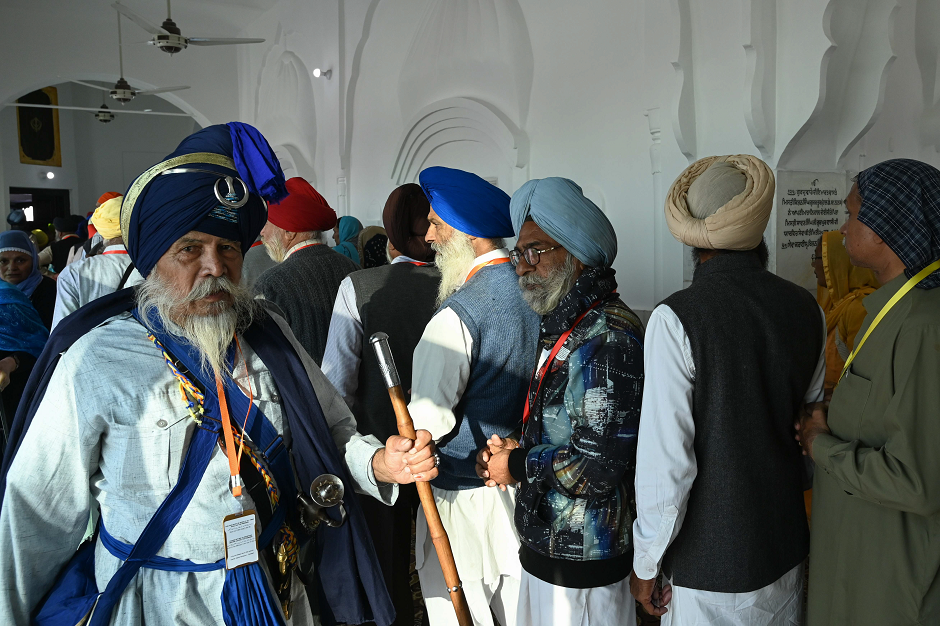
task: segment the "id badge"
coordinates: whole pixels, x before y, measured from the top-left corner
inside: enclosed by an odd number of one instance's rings
[[[256,513],[252,510],[248,510],[241,513],[226,516],[223,521],[223,534],[225,549],[226,569],[230,570],[257,562],[259,558],[258,537],[256,526]]]

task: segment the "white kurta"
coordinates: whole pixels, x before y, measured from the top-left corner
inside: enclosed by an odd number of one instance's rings
[[[127,268],[132,263],[123,245],[113,245],[108,247],[100,254],[68,265],[57,277],[57,293],[52,324],[53,330],[63,318],[89,302],[116,291]],[[125,283],[125,287],[133,286],[144,280],[135,268]]]
[[[433,489],[443,524],[448,533],[461,580],[476,626],[493,625],[490,609],[494,611],[502,626],[515,626],[521,568],[518,556],[520,544],[514,523],[514,487],[506,491],[485,487],[481,479],[480,488],[454,491]],[[451,432],[458,423],[453,411],[465,391],[472,364],[472,338],[467,327],[452,309],[444,308],[430,320],[414,353],[412,396],[409,407],[416,429],[427,429],[436,441]],[[418,515],[416,530],[416,565],[432,626],[457,624],[422,509]],[[500,249],[475,258],[474,266],[496,259],[508,257],[508,250]]]
[[[667,305],[659,305],[652,313],[646,329],[644,359],[646,382],[644,389],[637,453],[636,488],[637,519],[634,525],[634,570],[639,578],[649,580],[658,575],[663,556],[680,531],[697,471],[694,449],[695,425],[692,414],[692,398],[695,380],[695,371],[690,342],[679,319]],[[748,593],[730,594],[674,587],[674,596],[662,623],[728,624],[791,625],[783,606],[790,606],[792,598],[802,598],[802,575],[795,582],[791,571],[767,587]],[[822,401],[825,372],[825,315],[820,311],[823,348],[804,402]],[[768,613],[772,621],[753,621],[755,615]]]
[[[11,468],[0,518],[0,610],[4,623],[28,624],[31,612],[49,588],[61,566],[69,560],[83,536],[91,509],[98,506],[109,534],[132,545],[177,480],[185,444],[194,426],[181,400],[178,384],[157,348],[148,339],[145,329],[128,314],[121,314],[86,334],[64,354]],[[112,625],[222,624],[220,600],[225,570],[201,573],[169,572],[144,568],[132,580],[113,612]],[[194,497],[158,554],[199,563],[215,562],[224,557],[221,526],[224,516],[242,511],[229,489],[229,467],[226,455],[217,447]],[[397,496],[397,486],[376,484],[370,459],[381,446],[373,437],[361,437],[355,431],[355,421],[344,402],[297,343],[283,319],[275,318],[302,358],[338,448],[344,456],[356,489],[391,504]],[[276,383],[245,341],[240,342],[248,367],[240,366],[235,376],[244,388],[249,381],[256,403],[278,431],[288,436]],[[95,556],[98,588],[102,590],[121,563],[98,543]],[[294,578],[294,625],[314,623],[301,584]]]
[[[355,289],[349,275],[341,281],[333,309],[328,333],[328,337],[321,368],[323,373],[348,404],[352,408],[358,386],[358,374],[362,356],[363,325],[359,313]],[[392,264],[401,263],[415,263],[413,259],[402,254],[392,260]]]

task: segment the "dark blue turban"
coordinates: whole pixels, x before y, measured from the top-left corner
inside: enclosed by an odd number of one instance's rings
[[[184,139],[173,153],[138,177],[126,191],[121,214],[121,229],[128,252],[139,272],[146,277],[173,243],[188,232],[196,231],[240,242],[244,254],[255,241],[267,219],[266,201],[275,203],[287,196],[284,176],[273,150],[258,130],[247,124],[234,122],[205,128]],[[216,184],[223,197],[232,191],[234,200],[244,198],[246,191],[236,179],[233,191],[228,188],[225,177],[241,179],[247,187],[248,201],[238,209],[225,206],[216,198]]]
[[[419,176],[419,182],[433,209],[440,218],[451,227],[470,236],[489,239],[495,238],[510,237],[514,235],[510,212],[510,196],[497,187],[474,174],[460,170],[442,167],[431,167],[422,171]]]
[[[861,172],[856,179],[862,202],[858,217],[859,221],[871,228],[903,262],[906,268],[905,274],[910,278],[940,258],[940,170],[920,161],[905,159],[895,159],[880,163]],[[940,286],[940,271],[935,271],[917,286],[923,289],[930,289]]]

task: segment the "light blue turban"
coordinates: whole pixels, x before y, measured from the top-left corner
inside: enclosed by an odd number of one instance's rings
[[[584,196],[580,187],[571,180],[558,177],[530,180],[512,195],[510,210],[513,227],[517,236],[526,219],[531,217],[535,223],[585,265],[592,267],[610,267],[617,254],[617,239],[613,227],[603,212],[590,200]]]
[[[457,230],[471,236],[488,239],[500,238],[513,236],[512,224],[509,214],[510,197],[500,189],[477,175],[460,170],[435,166],[423,170],[419,176],[419,182],[435,213],[447,224]]]

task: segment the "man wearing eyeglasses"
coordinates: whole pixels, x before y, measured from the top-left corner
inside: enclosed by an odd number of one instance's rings
[[[439,476],[432,486],[442,523],[448,532],[462,586],[476,626],[493,626],[493,613],[502,626],[528,623],[516,618],[520,572],[519,541],[513,525],[514,493],[485,488],[476,474],[474,456],[493,432],[503,437],[517,428],[523,409],[529,377],[535,364],[539,317],[522,300],[502,237],[513,236],[509,195],[478,176],[458,170],[434,166],[421,172],[419,181],[431,205],[426,239],[437,253],[436,264],[441,273],[437,311],[428,324],[414,352],[410,409],[416,428],[429,430],[440,454]],[[416,565],[431,626],[458,624],[423,512],[419,511],[416,523]]]
[[[540,341],[541,359],[531,378],[519,442],[493,435],[487,448],[478,452],[478,475],[492,487],[519,484],[514,518],[521,540],[520,560],[522,567],[518,622],[535,626],[610,626],[635,623],[635,605],[628,586],[633,556],[631,532],[634,471],[643,384],[643,330],[640,320],[619,298],[612,265],[617,251],[616,234],[607,218],[570,179],[549,178],[527,182],[512,198],[510,211],[519,242],[510,254],[524,299],[542,317]]]

